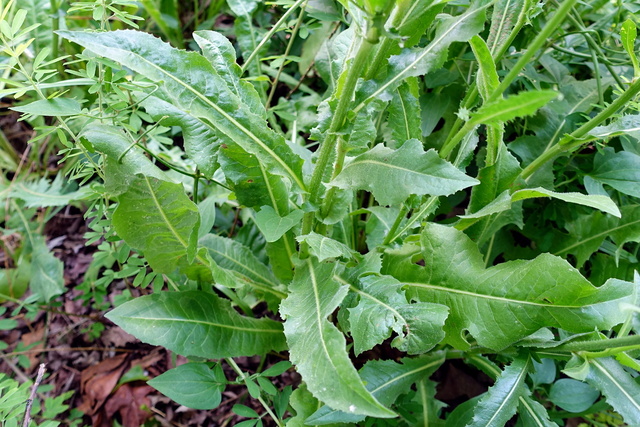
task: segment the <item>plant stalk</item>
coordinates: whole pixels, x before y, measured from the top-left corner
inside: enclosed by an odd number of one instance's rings
[[[338,137],[337,131],[343,126],[347,116],[348,108],[351,104],[358,79],[365,67],[371,51],[374,45],[368,41],[366,37],[361,37],[361,44],[349,69],[343,86],[337,85],[333,98],[338,99],[337,105],[324,141],[321,145],[319,154],[309,187],[309,200],[313,206],[317,206],[322,194],[322,180],[329,166],[329,161],[336,148]],[[307,212],[303,219],[302,234],[307,234],[312,231],[315,213],[313,212]],[[327,199],[324,205],[329,205],[331,201]]]
[[[615,113],[640,92],[640,78],[628,87],[625,92],[597,115],[585,123],[569,135],[565,136],[556,144],[544,152],[530,164],[521,172],[520,177],[526,180],[541,167],[549,161],[564,152],[572,151],[585,143],[582,139],[587,133],[610,117]]]

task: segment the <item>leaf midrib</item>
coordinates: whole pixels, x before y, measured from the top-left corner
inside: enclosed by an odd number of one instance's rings
[[[554,252],[554,256],[571,250],[576,247],[581,245],[591,240],[606,236],[610,234],[615,231],[640,223],[640,219],[625,224],[608,229],[603,232],[593,235],[585,239],[581,240],[558,251]]]
[[[217,323],[208,321],[189,319],[167,318],[159,317],[127,316],[121,316],[120,319],[128,319],[134,321],[139,321],[143,320],[174,323],[180,322],[181,323],[190,323],[199,324],[226,329],[230,329],[235,330],[248,332],[267,333],[276,333],[280,334],[282,331],[270,328],[263,329],[259,328],[250,328]]]
[[[631,396],[627,393],[623,386],[612,376],[610,374],[596,359],[591,359],[591,363],[599,370],[619,389],[628,399],[635,407],[637,411],[640,411],[640,406],[636,400]]]

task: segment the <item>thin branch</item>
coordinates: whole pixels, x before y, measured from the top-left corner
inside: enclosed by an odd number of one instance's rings
[[[33,402],[38,388],[43,378],[45,371],[45,363],[40,363],[36,379],[31,389],[31,392],[29,398],[26,403],[26,407],[23,421],[22,426],[24,427],[28,427],[31,420],[30,415]]]

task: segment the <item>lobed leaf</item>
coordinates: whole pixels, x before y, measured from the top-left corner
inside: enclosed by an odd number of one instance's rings
[[[107,318],[142,341],[154,345],[160,345],[183,356],[197,356],[209,359],[248,356],[283,350],[286,346],[281,324],[270,319],[255,319],[242,316],[235,311],[228,300],[224,300],[209,292],[197,291],[184,291],[180,292],[162,292],[136,298],[119,306],[107,314]]]
[[[377,201],[382,205],[396,205],[402,203],[412,194],[421,195],[449,195],[467,187],[478,184],[477,180],[466,175],[449,163],[441,159],[434,150],[424,151],[420,141],[414,139],[406,141],[398,150],[393,150],[382,145],[378,145],[365,153],[352,159],[336,177],[327,185],[345,189],[364,189],[371,192]]]
[[[407,295],[420,301],[446,305],[451,309],[445,325],[447,340],[457,347],[466,348],[467,344],[461,336],[467,329],[480,345],[499,351],[524,338],[543,327],[559,327],[571,332],[587,332],[596,329],[607,329],[625,320],[625,315],[619,309],[620,303],[633,301],[635,289],[631,283],[612,279],[597,289],[565,260],[548,254],[542,254],[532,260],[507,262],[487,268],[476,244],[460,231],[437,224],[428,223],[421,235],[421,248],[410,246],[388,253],[385,257],[382,273],[392,275],[407,286]],[[422,255],[424,267],[412,263],[410,258]]]
[[[290,359],[301,375],[311,393],[332,408],[352,414],[365,415],[384,418],[394,417],[395,413],[384,407],[366,388],[352,364],[345,347],[346,343],[343,335],[327,318],[338,306],[348,292],[348,286],[338,282],[333,278],[336,267],[335,263],[320,263],[312,258],[307,258],[297,266],[294,278],[289,287],[290,295],[281,303],[280,312],[285,319],[284,329],[290,353]]]

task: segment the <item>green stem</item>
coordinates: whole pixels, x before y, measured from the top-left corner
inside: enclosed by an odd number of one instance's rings
[[[551,34],[558,29],[576,2],[578,0],[565,0],[550,20],[546,24],[530,44],[528,48],[522,55],[507,75],[496,89],[485,102],[488,103],[492,102],[498,99],[517,77],[521,71],[531,60],[534,56],[543,46]]]
[[[562,153],[574,150],[585,143],[581,138],[594,128],[609,118],[640,92],[640,79],[631,84],[627,90],[607,107],[594,117],[585,123],[572,133],[564,137],[556,144],[544,152],[530,164],[521,172],[520,177],[526,180],[536,171],[546,163]]]
[[[382,245],[383,246],[390,244],[393,240],[392,240],[400,225],[407,214],[409,210],[407,206],[403,204],[393,224],[383,242]]]
[[[557,351],[564,352],[580,352],[584,351],[591,352],[598,352],[615,350],[617,352],[626,351],[632,349],[640,349],[640,335],[629,335],[631,336],[618,337],[609,339],[589,341],[577,341],[571,342],[549,349],[555,352]]]
[[[279,80],[283,70],[288,56],[290,52],[298,32],[303,19],[304,13],[306,6],[306,2],[302,7],[294,28],[291,33],[287,46],[284,53],[284,58],[272,83],[270,91],[265,104],[266,108],[269,109],[272,100]]]
[[[416,222],[422,219],[425,215],[429,214],[432,209],[437,205],[438,197],[434,196],[430,196],[426,202],[422,206],[418,212],[414,214],[408,219],[407,224],[394,235],[393,236],[390,232],[385,240],[386,241],[393,242],[413,227]]]
[[[337,85],[332,98],[339,100],[337,105],[324,141],[321,145],[315,168],[312,175],[309,187],[309,193],[310,201],[313,206],[317,206],[322,194],[321,187],[323,178],[326,174],[330,159],[336,148],[338,137],[337,131],[344,125],[356,86],[358,79],[366,65],[368,59],[373,46],[365,37],[362,37],[360,46],[352,63],[348,68],[347,76],[343,85]],[[303,219],[302,234],[307,234],[311,232],[313,227],[314,212],[307,212]],[[330,203],[330,200],[324,203]]]
[[[262,39],[258,44],[244,63],[241,68],[241,72],[244,73],[247,69],[249,65],[255,58],[258,54],[261,49],[271,38],[280,28],[282,25],[297,8],[303,3],[308,0],[297,0],[283,15],[276,23],[271,29]]]

